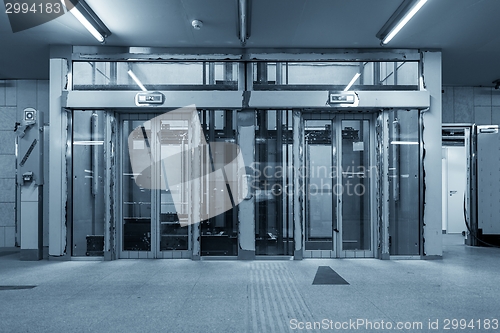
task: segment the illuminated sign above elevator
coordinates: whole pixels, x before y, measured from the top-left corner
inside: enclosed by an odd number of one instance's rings
[[[135,104],[138,106],[158,106],[163,105],[165,101],[165,97],[162,93],[158,92],[144,92],[136,94],[135,99]]]
[[[343,93],[335,92],[329,92],[327,104],[329,105],[333,105],[337,106],[340,104],[355,104],[356,100],[356,95],[353,93],[349,93],[341,92]]]

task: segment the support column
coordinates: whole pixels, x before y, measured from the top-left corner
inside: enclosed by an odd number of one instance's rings
[[[423,164],[425,177],[424,180],[425,187],[424,198],[424,210],[423,217],[424,221],[423,234],[424,239],[423,248],[423,259],[437,259],[442,258],[442,190],[442,136],[441,132],[442,122],[442,107],[441,56],[441,52],[435,52],[425,51],[423,54],[423,76],[425,88],[430,94],[430,109],[423,114],[423,142],[425,153]]]
[[[244,110],[237,112],[238,135],[237,140],[246,167],[245,170],[241,169],[237,172],[245,172],[246,176],[242,178],[239,174],[237,179],[248,179],[248,185],[249,195],[238,205],[238,259],[243,259],[248,260],[255,259],[255,198],[253,194],[252,182],[254,178],[254,170],[251,166],[255,163],[255,110]]]
[[[204,178],[200,177],[191,183],[191,200],[187,212],[193,215],[187,220],[191,221],[195,221],[197,222],[188,227],[192,229],[192,260],[200,260],[201,256],[200,231],[200,226],[202,218],[201,206],[202,198],[202,183]],[[191,140],[189,144],[190,148],[201,147],[201,144],[205,142],[201,128],[193,125],[200,123],[198,112],[196,110],[192,113],[192,117],[190,120],[190,132],[188,136]],[[193,155],[192,161],[192,165],[190,169],[192,173],[191,178],[196,178],[193,176],[202,174],[202,168],[206,167],[203,162],[205,158],[198,153]]]
[[[379,195],[381,214],[378,219],[380,224],[379,233],[380,231],[380,258],[385,260],[390,259],[389,238],[389,163],[389,115],[387,111],[384,111],[381,116],[381,138],[382,152],[380,157],[379,170],[381,170],[379,177],[381,178]]]
[[[65,88],[68,71],[68,67],[66,59],[50,59],[50,89],[49,112],[49,143],[50,145],[48,163],[49,175],[48,183],[50,200],[48,201],[49,229],[49,255],[54,256],[61,256],[65,254],[66,250],[66,214],[67,192],[66,163],[65,155],[66,151],[67,135],[67,117],[62,110],[62,93]]]
[[[304,235],[303,231],[304,217],[304,184],[305,171],[304,158],[304,135],[303,123],[300,110],[294,110],[293,113],[293,175],[293,212],[294,234],[294,260],[301,260],[303,257],[303,251]]]
[[[117,200],[116,181],[117,177],[115,172],[117,167],[115,163],[116,133],[116,120],[114,114],[111,112],[105,112],[104,138],[105,146],[104,156],[105,164],[105,171],[104,175],[105,187],[104,205],[105,209],[104,246],[104,260],[116,260],[116,208]]]

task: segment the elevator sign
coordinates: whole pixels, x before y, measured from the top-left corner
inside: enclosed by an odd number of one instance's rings
[[[162,93],[158,92],[144,92],[142,93],[138,93],[135,97],[135,104],[138,106],[158,106],[162,105],[165,101],[165,97]]]
[[[329,105],[334,105],[339,106],[337,105],[343,106],[340,104],[354,104],[356,100],[356,98],[354,93],[347,93],[331,92],[330,91],[329,96],[327,103]]]

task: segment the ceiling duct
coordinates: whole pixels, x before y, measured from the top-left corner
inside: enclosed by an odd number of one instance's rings
[[[246,41],[250,35],[250,14],[249,16],[251,5],[251,0],[238,0],[239,27],[239,38],[243,47],[246,43]]]

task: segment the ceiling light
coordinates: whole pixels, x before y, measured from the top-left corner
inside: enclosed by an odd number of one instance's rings
[[[390,42],[394,37],[422,7],[428,0],[405,0],[398,8],[391,17],[377,34],[377,38],[379,38],[384,45]]]
[[[418,145],[419,143],[420,142],[410,141],[391,141],[390,144],[395,145]]]
[[[349,83],[345,88],[344,91],[348,91],[360,76],[361,75],[360,73],[356,73]]]
[[[75,18],[77,18],[84,27],[100,42],[103,43],[107,37],[111,35],[111,33],[109,30],[95,13],[88,5],[85,1],[81,0],[61,0],[62,3]]]
[[[147,91],[147,90],[140,80],[137,77],[133,72],[132,70],[128,70],[128,74],[141,89],[143,91]]]

